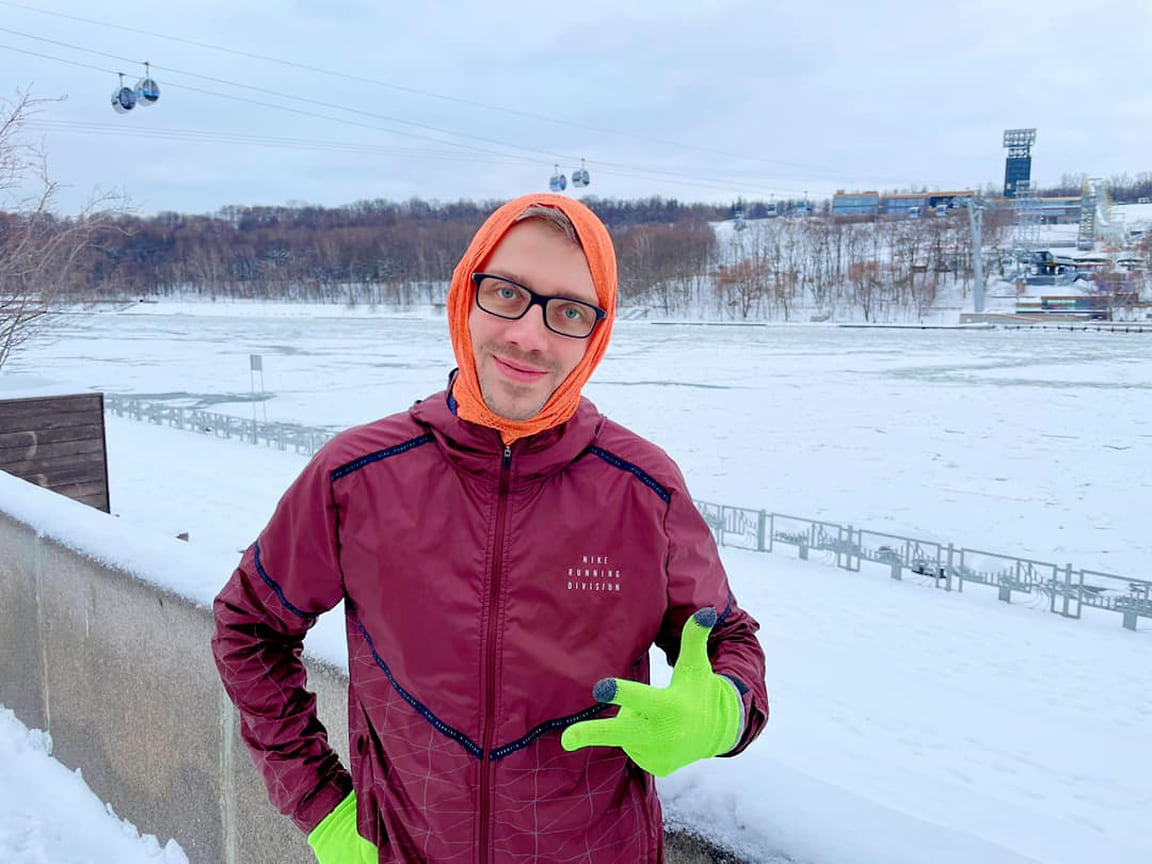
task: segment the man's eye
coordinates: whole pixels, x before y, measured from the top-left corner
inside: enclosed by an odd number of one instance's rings
[[[498,295],[500,299],[509,300],[517,298],[517,292],[513,287],[503,286],[498,289]]]
[[[587,312],[579,307],[570,305],[563,307],[561,312],[562,316],[569,321],[576,321],[584,319],[587,317]]]

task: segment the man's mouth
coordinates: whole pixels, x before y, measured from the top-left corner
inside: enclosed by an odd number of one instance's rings
[[[492,359],[500,372],[506,377],[517,382],[528,383],[535,382],[546,374],[546,370],[537,369],[520,363],[492,355]]]

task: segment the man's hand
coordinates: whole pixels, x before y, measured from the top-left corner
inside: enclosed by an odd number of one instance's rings
[[[320,822],[307,838],[319,864],[377,864],[379,857],[377,847],[360,836],[357,830],[356,801],[355,792],[351,792],[333,811]]]
[[[674,667],[670,685],[663,689],[621,679],[605,678],[596,684],[592,694],[598,701],[621,706],[617,717],[580,722],[568,727],[562,735],[561,744],[568,752],[588,746],[614,746],[622,748],[637,765],[654,775],[665,776],[692,762],[727,752],[735,746],[741,732],[743,708],[738,691],[732,680],[713,673],[707,652],[708,635],[718,619],[715,609],[708,607],[696,612],[683,626],[679,659]]]

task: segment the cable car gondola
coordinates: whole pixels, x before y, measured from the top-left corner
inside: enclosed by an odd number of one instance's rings
[[[581,158],[581,167],[572,171],[572,186],[582,188],[588,186],[590,182],[590,177],[585,165],[585,160]]]
[[[120,82],[118,87],[114,91],[111,98],[111,103],[114,110],[118,113],[122,114],[132,110],[137,104],[137,95],[135,90],[124,85],[123,77],[123,73],[119,73]]]
[[[157,82],[150,76],[150,64],[145,60],[145,75],[135,83],[135,91],[137,98],[137,103],[142,107],[147,107],[155,103],[160,98],[160,92]]]
[[[567,185],[567,181],[565,175],[559,172],[558,163],[554,167],[554,172],[549,181],[549,187],[552,192],[561,192],[565,190]]]

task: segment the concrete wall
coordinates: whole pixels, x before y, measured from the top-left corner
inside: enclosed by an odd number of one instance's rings
[[[265,789],[240,739],[237,715],[220,684],[208,645],[213,627],[210,611],[181,597],[88,559],[0,512],[0,700],[28,726],[51,732],[56,758],[69,767],[82,769],[85,780],[102,801],[113,802],[118,814],[162,839],[177,838],[194,864],[307,864],[314,861],[301,833],[269,805]],[[338,753],[347,754],[346,679],[342,671],[308,659],[310,688],[317,693],[320,713]],[[689,864],[737,860],[693,838],[670,835],[668,861]]]

